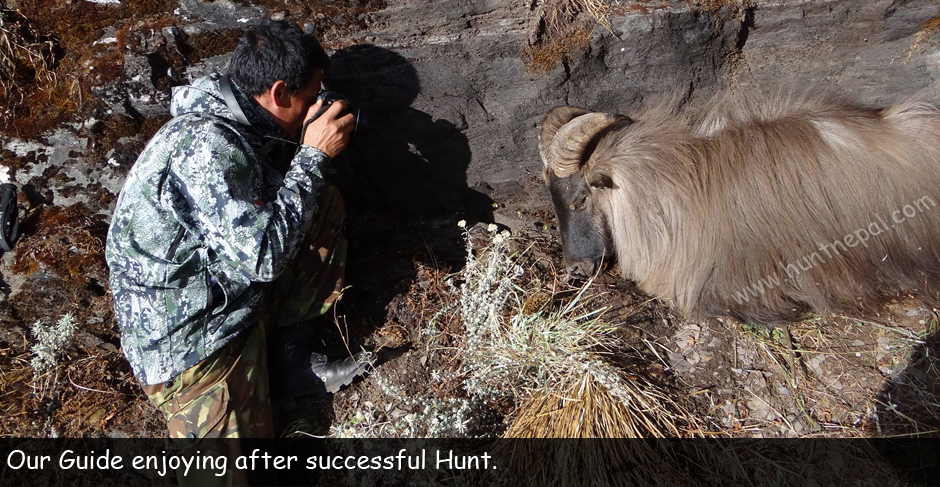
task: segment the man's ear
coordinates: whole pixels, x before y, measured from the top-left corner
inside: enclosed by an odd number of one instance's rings
[[[268,90],[273,100],[278,107],[286,108],[290,106],[291,102],[290,98],[291,92],[288,88],[284,80],[276,80]]]
[[[611,177],[607,174],[603,172],[592,172],[588,177],[588,184],[594,189],[616,189],[613,181]]]

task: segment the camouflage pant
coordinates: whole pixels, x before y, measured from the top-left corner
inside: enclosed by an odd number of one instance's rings
[[[248,332],[165,384],[143,386],[144,390],[152,404],[166,416],[170,439],[179,439],[191,450],[211,451],[233,455],[231,451],[224,452],[201,445],[203,439],[232,438],[268,438],[274,435],[271,410],[266,344],[266,336],[272,326],[289,326],[309,321],[326,313],[339,297],[343,288],[347,242],[343,234],[345,209],[342,197],[336,188],[329,185],[321,199],[317,219],[310,228],[295,259],[295,264],[278,279],[270,290],[264,318]],[[197,479],[179,477],[180,485],[231,485],[244,483],[238,479],[211,476]],[[232,443],[219,443],[220,448],[230,447]]]
[[[301,246],[295,259],[295,265],[287,269],[274,284],[264,321],[270,327],[275,326],[279,327],[290,326],[310,321],[326,313],[340,296],[344,287],[345,265],[347,253],[347,241],[343,233],[345,206],[341,195],[335,187],[329,185],[320,203],[317,219],[312,226]]]

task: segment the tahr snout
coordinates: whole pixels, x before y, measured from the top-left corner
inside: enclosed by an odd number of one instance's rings
[[[568,263],[567,264],[567,276],[569,280],[586,280],[592,277],[600,267],[602,263],[602,259],[581,259]]]

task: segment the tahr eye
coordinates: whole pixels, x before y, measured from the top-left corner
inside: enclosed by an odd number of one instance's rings
[[[585,207],[586,203],[587,195],[581,195],[578,199],[571,203],[569,203],[568,208],[573,211],[582,211]]]

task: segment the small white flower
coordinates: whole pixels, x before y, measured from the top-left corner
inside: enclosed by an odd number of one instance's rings
[[[489,232],[494,233],[498,230],[498,226],[496,224],[490,223],[487,228]]]
[[[465,228],[467,223],[466,220],[460,220],[457,224],[457,226],[461,228]]]

